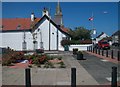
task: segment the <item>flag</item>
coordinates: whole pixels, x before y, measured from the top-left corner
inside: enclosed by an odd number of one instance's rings
[[[89,21],[93,21],[93,17],[91,17],[90,16]]]

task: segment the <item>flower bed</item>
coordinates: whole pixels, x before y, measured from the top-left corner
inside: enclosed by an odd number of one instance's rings
[[[3,54],[2,55],[2,65],[8,65],[6,66],[11,65],[13,64],[11,63],[17,63],[17,60],[24,60],[25,58],[24,57],[24,53],[22,52],[17,52],[10,49],[7,49],[5,53]]]
[[[65,68],[66,67],[62,59],[62,57],[58,56],[52,56],[44,54],[38,55],[39,54],[34,54],[32,55],[27,55],[26,57],[29,61],[30,65],[29,63],[29,67],[37,67],[35,66],[42,68]]]
[[[63,58],[59,56],[55,56],[43,54],[37,54],[37,53],[30,55],[24,55],[24,53],[22,52],[18,52],[8,49],[10,50],[6,50],[8,51],[2,55],[2,65],[5,66],[15,65],[15,64],[20,62],[24,60],[26,60],[30,63],[29,64],[28,66],[30,67],[34,67],[49,68],[65,68],[66,67],[62,59]]]

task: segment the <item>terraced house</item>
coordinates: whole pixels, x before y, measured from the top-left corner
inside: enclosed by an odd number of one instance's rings
[[[48,50],[61,50],[62,48],[61,43],[60,43],[62,39],[69,39],[68,29],[64,27],[63,21],[63,17],[59,2],[58,1],[55,14],[53,20],[50,16],[49,10],[46,8],[44,8],[42,12],[42,16],[41,18],[37,18],[34,13],[31,13],[31,17],[29,18],[7,18],[2,19],[2,24],[1,26],[2,30],[0,32],[0,37],[2,34],[2,42],[1,40],[2,44],[0,47],[9,47],[15,50],[20,50],[18,51],[27,50],[33,50],[43,48],[41,49]]]

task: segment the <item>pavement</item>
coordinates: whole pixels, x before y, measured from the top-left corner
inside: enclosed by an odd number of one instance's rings
[[[70,85],[71,83],[71,68],[74,67],[76,68],[76,81],[77,79],[76,84],[79,85],[99,85],[99,83],[85,70],[77,60],[73,57],[71,53],[67,52],[62,52],[61,54],[57,54],[62,56],[65,63],[67,67],[68,68],[62,69],[57,69],[55,68],[49,69],[33,68],[31,69],[32,85]],[[2,72],[3,80],[2,78],[3,82],[3,85],[25,85],[25,70],[21,68],[15,68],[3,67],[3,74]]]
[[[114,66],[118,66],[118,64],[110,62],[110,61],[103,59],[102,59],[99,57],[86,52],[84,52],[84,58],[87,60],[76,60],[76,56],[72,56],[74,55],[70,52],[55,52],[55,53],[55,55],[61,55],[66,66],[66,68],[50,68],[46,69],[40,68],[31,68],[31,74],[32,80],[31,78],[32,85],[70,85],[71,83],[71,68],[76,68],[76,84],[79,85],[106,85],[110,84],[111,80],[111,67]],[[23,68],[12,68],[6,67],[4,66],[2,70],[2,81],[3,85],[25,85],[25,69]],[[54,53],[54,52],[49,52],[52,53]],[[119,71],[118,74],[119,76]],[[118,80],[119,82],[119,77]]]

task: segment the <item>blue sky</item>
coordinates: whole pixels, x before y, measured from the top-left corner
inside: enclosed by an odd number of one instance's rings
[[[94,21],[93,19],[94,27],[97,31],[98,35],[99,34],[102,32],[104,32],[110,35],[116,31],[118,30],[118,9],[117,2],[60,2],[60,5],[62,9],[63,16],[63,20],[65,27],[68,27],[74,29],[75,27],[82,26],[88,29],[91,29],[91,21],[88,20],[89,17],[91,17],[93,11],[94,17]],[[2,17],[5,18],[26,18],[30,17],[31,13],[34,12],[36,17],[42,17],[42,11],[44,7],[50,8],[51,9],[50,13],[53,19],[54,16],[57,4],[57,2],[15,2],[3,2],[2,5]],[[103,12],[107,12],[106,14]]]

